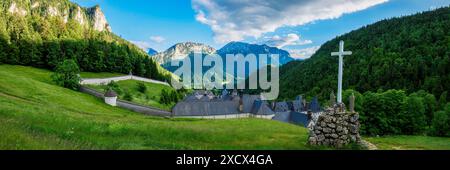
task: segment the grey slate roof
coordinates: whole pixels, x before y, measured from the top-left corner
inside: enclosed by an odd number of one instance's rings
[[[252,111],[253,106],[254,102],[255,101],[260,99],[261,98],[260,95],[252,95],[244,94],[242,97],[243,108],[243,112],[246,113],[251,113]]]
[[[254,101],[253,107],[251,113],[258,115],[272,115],[276,113],[272,111],[268,105],[268,103],[264,101],[259,100],[255,100],[257,101]]]
[[[291,118],[290,119],[291,113],[292,112],[277,112],[273,118],[271,119],[276,120],[283,122],[288,123],[289,123]]]
[[[241,97],[235,94],[229,94],[225,89],[221,96],[217,97],[213,96],[206,91],[197,91],[189,96],[185,97],[184,101],[177,103],[172,110],[172,113],[176,116],[196,116],[219,115],[233,114],[246,113],[250,113],[262,115],[269,115],[274,113],[265,101],[260,101],[260,95],[249,95],[245,94]],[[240,102],[243,105],[242,112],[239,110]],[[234,91],[235,93],[238,91]]]
[[[304,126],[306,127],[309,123],[308,117],[305,113],[288,111],[289,112],[277,112],[273,118],[271,119],[276,120],[283,122],[290,123],[291,123]]]
[[[291,122],[295,124],[302,125],[306,127],[309,123],[309,122],[307,114],[298,112],[291,112]]]
[[[309,107],[312,112],[319,112],[320,110],[320,105],[318,101],[318,98],[316,97],[314,97],[310,104],[310,107]]]
[[[184,102],[184,101],[176,104],[174,108],[172,109],[172,113],[176,116],[200,116],[217,115],[236,114],[240,113],[238,109],[239,107],[239,102],[233,101],[212,101],[204,102],[200,101],[192,102]]]
[[[290,111],[290,108],[287,102],[277,102],[275,106],[275,107],[274,111],[277,112],[285,112]]]
[[[117,94],[114,90],[110,89],[108,90],[107,91],[104,95],[106,97],[117,97]]]

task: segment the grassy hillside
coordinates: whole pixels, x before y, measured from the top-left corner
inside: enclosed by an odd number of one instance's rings
[[[53,84],[50,79],[51,72],[35,68],[19,66],[0,65],[0,130],[0,149],[311,149],[306,146],[307,130],[297,126],[268,120],[252,119],[217,120],[166,119],[157,117],[145,116],[132,112],[106,105],[100,100],[89,95],[62,88]]]
[[[174,89],[169,86],[161,85],[162,84],[147,83],[143,83],[145,85],[147,89],[145,93],[139,92],[138,87],[138,83],[142,83],[141,81],[131,80],[127,80],[123,81],[120,81],[116,82],[122,91],[122,92],[119,93],[119,99],[126,100],[124,96],[125,96],[127,92],[130,96],[131,95],[132,100],[130,101],[144,105],[146,105],[170,111],[174,104],[174,103],[168,104],[170,105],[165,105],[160,103],[160,95],[162,90],[164,89],[167,91],[173,91]],[[89,85],[87,86],[93,88],[99,91],[104,92],[108,89],[108,85]],[[108,74],[101,74],[105,76]]]

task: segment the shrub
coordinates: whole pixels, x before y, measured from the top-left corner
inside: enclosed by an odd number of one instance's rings
[[[139,92],[144,93],[146,92],[147,88],[145,84],[141,82],[138,82],[137,84],[137,88]]]
[[[443,92],[440,96],[439,101],[439,107],[442,111],[444,109],[446,104],[447,104],[447,98],[448,92],[447,91]]]
[[[412,135],[415,134],[419,134],[423,132],[427,124],[426,122],[425,107],[422,98],[413,96],[411,96],[406,99],[406,104],[404,110],[399,114],[397,118],[399,129],[401,129],[402,134]]]
[[[421,90],[417,92],[410,95],[411,96],[415,97],[419,97],[423,99],[423,103],[425,108],[425,113],[426,117],[427,125],[431,125],[431,120],[432,122],[434,112],[437,110],[439,104],[438,103],[434,95],[426,92],[423,90]]]
[[[449,102],[446,106],[444,111],[439,111],[434,113],[433,119],[432,122],[432,126],[430,130],[430,134],[434,136],[450,136],[450,104]]]
[[[171,103],[171,98],[169,93],[164,89],[161,91],[160,99],[160,103],[163,104],[165,104],[166,105]]]
[[[113,90],[119,95],[123,94],[123,91],[120,87],[115,81],[110,81],[112,82],[108,83],[105,90],[113,89],[111,90]]]
[[[371,135],[376,135],[397,134],[401,132],[401,129],[399,129],[397,117],[403,111],[405,103],[407,97],[404,91],[400,90],[387,90],[389,91],[376,93],[370,92],[365,92],[363,99],[363,110],[361,114],[361,133]]]
[[[430,130],[430,134],[434,136],[449,136],[450,131],[450,127],[448,122],[450,121],[449,119],[449,115],[444,111],[439,111],[434,113],[434,117],[432,121],[432,126]]]
[[[177,91],[172,91],[170,94],[171,102],[177,103],[180,99],[181,100],[183,95],[179,92]]]
[[[80,85],[79,83],[80,81],[79,73],[80,71],[78,66],[74,60],[68,59],[69,60],[65,60],[57,65],[55,71],[55,73],[51,76],[53,80],[57,85],[74,90],[78,90]]]
[[[127,101],[132,101],[133,99],[132,95],[127,91],[126,90],[123,98],[123,99]]]

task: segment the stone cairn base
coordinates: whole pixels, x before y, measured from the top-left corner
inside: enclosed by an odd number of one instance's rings
[[[310,129],[308,143],[311,145],[321,145],[330,146],[338,148],[342,147],[351,143],[361,143],[361,138],[359,134],[359,130],[360,126],[359,121],[359,114],[355,112],[346,112],[344,104],[336,104],[331,108],[326,109],[319,117],[312,129]]]

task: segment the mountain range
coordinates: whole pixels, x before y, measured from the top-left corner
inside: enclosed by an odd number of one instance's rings
[[[168,67],[169,64],[170,66],[170,62],[172,59],[177,60],[183,59],[193,52],[201,53],[206,54],[212,54],[216,52],[216,51],[217,50],[212,47],[199,43],[189,42],[182,42],[184,43],[180,43],[176,44],[164,51],[156,54],[151,57],[158,63],[164,67]]]
[[[274,54],[278,54],[279,56],[281,66],[282,65],[294,60],[287,51],[273,47],[268,46],[264,44],[262,45],[252,44],[241,42],[230,42],[223,47],[219,50],[217,52],[220,56],[224,56],[227,54],[242,54],[245,56],[249,54],[254,54],[256,55],[261,54],[265,54],[269,55]]]
[[[186,57],[191,53],[195,52],[205,54],[217,54],[223,57],[227,54],[242,54],[245,56],[249,54],[278,54],[280,59],[280,64],[282,65],[294,60],[287,51],[273,47],[268,46],[264,44],[262,45],[252,44],[241,42],[231,42],[227,44],[219,50],[214,49],[214,48],[204,44],[191,42],[180,43],[176,44],[163,52],[162,52],[152,56],[157,62],[163,66],[170,62],[172,58],[177,59],[182,59]],[[155,52],[151,47],[148,51],[149,54],[153,54]]]
[[[147,53],[148,55],[152,56],[158,54],[158,51],[155,50],[151,48],[148,48]]]
[[[170,66],[171,59],[180,60],[190,56],[192,62],[193,60],[193,53],[201,53],[203,57],[209,54],[217,54],[222,57],[222,61],[226,62],[225,58],[227,54],[242,54],[245,56],[249,54],[255,54],[257,62],[259,58],[258,54],[278,54],[280,61],[280,66],[294,60],[287,51],[274,47],[270,47],[266,45],[262,45],[252,44],[241,42],[231,42],[227,44],[219,50],[214,49],[214,48],[204,44],[199,43],[187,42],[184,43],[179,43],[171,47],[165,51],[152,56],[153,59],[166,69],[173,72],[179,68],[177,67]],[[223,64],[224,72],[229,76],[234,74],[236,79],[243,79],[263,66],[259,66],[259,64],[257,64],[256,68],[250,68],[245,71],[245,77],[240,77],[234,73],[226,72],[228,66],[224,62]],[[193,79],[197,78],[201,78],[201,75],[192,75]],[[207,71],[210,67],[203,66],[203,72]],[[236,69],[233,71],[236,72]],[[193,66],[192,69],[193,72]]]

